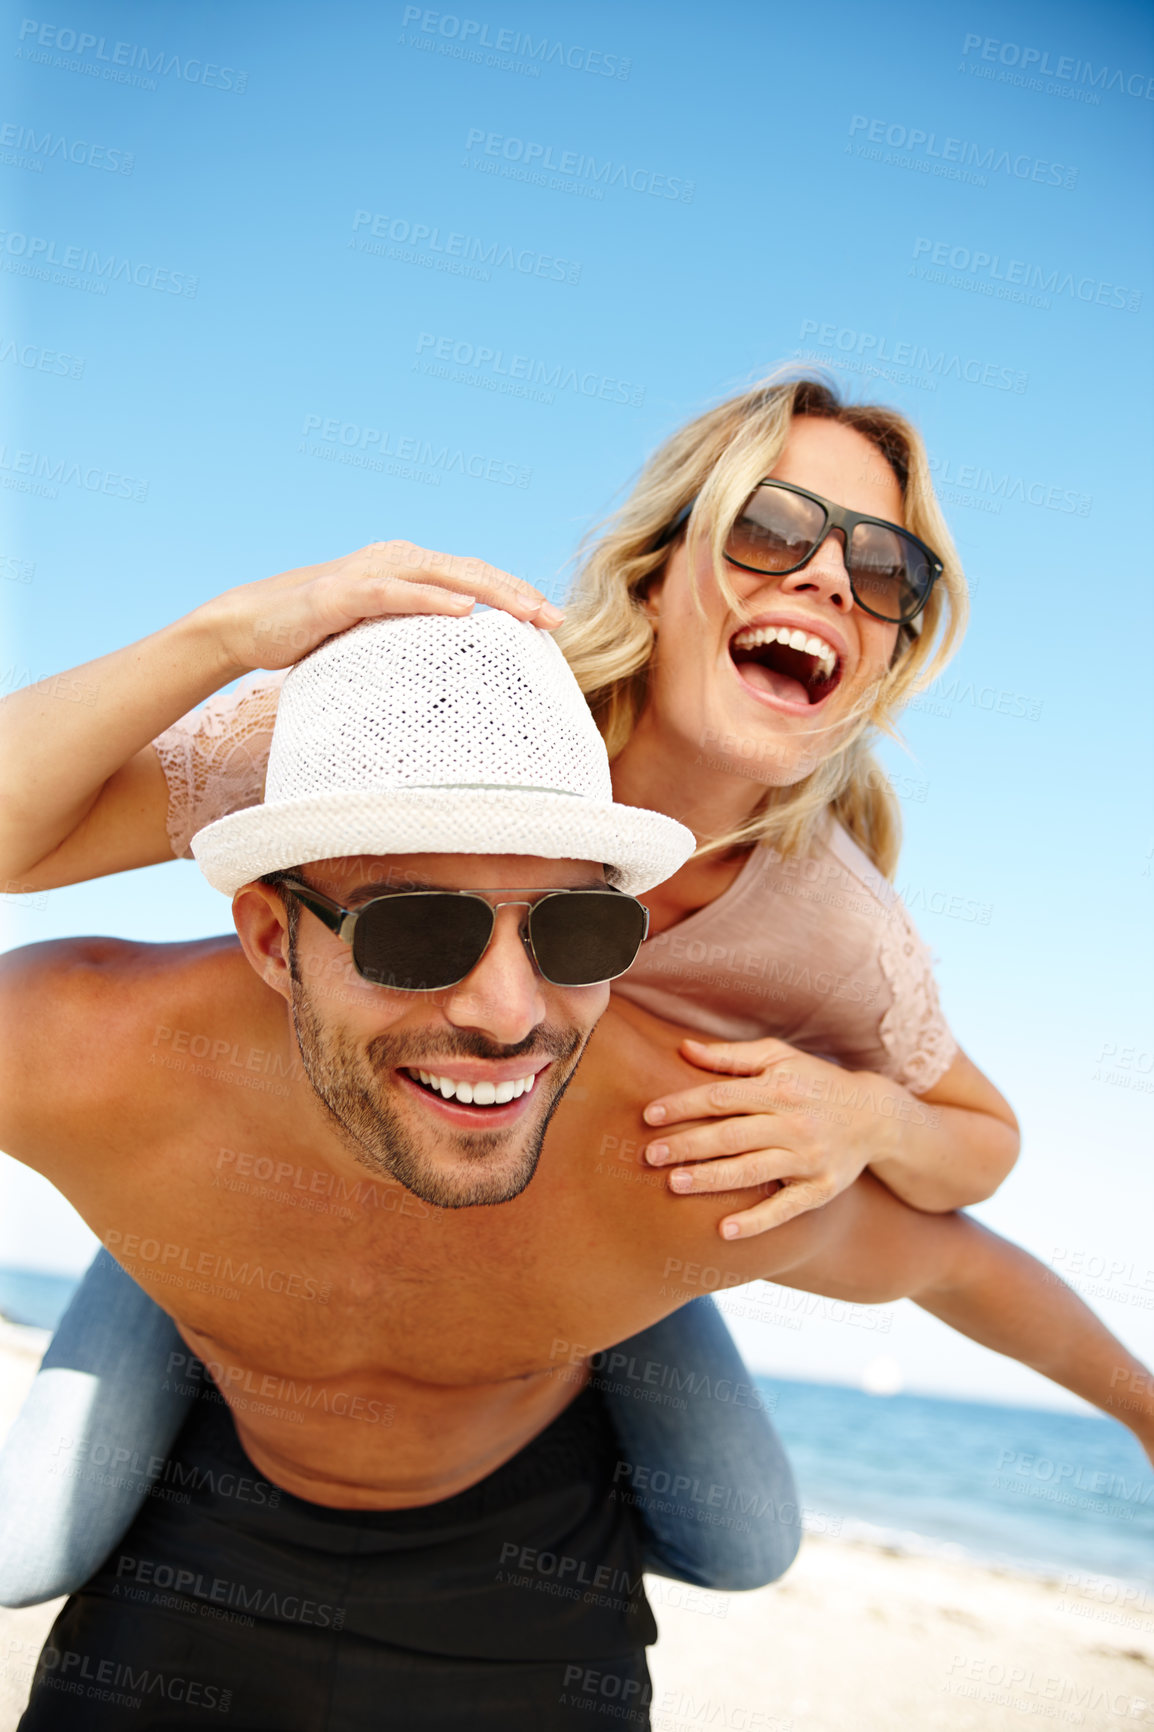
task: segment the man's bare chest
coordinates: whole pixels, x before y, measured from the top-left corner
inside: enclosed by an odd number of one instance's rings
[[[150,1070],[157,1135],[152,1135],[148,1102],[130,1131],[131,1155],[92,1165],[72,1196],[118,1261],[174,1317],[185,1334],[250,1370],[277,1375],[400,1377],[432,1387],[475,1387],[548,1370],[577,1343],[594,1350],[624,1338],[672,1307],[663,1296],[667,1273],[661,1245],[637,1238],[655,1195],[679,1212],[688,1206],[667,1196],[662,1175],[644,1169],[638,1106],[620,1104],[620,1045],[628,1031],[618,1024],[605,1039],[599,1030],[548,1132],[537,1174],[522,1195],[501,1205],[450,1210],[430,1206],[333,1137],[303,1073],[278,1075],[275,1091],[237,1082],[234,1076]],[[229,1034],[216,1013],[217,1041]]]
[[[497,1211],[445,1211],[427,1205],[393,1180],[351,1165],[340,1168],[249,1124],[244,1138],[203,1137],[203,1122],[195,1134],[134,1167],[112,1204],[86,1212],[110,1252],[187,1333],[215,1344],[233,1360],[264,1370],[319,1376],[374,1373],[447,1384],[473,1384],[519,1374],[540,1361],[553,1314],[564,1310],[568,1284],[556,1260],[503,1224]]]

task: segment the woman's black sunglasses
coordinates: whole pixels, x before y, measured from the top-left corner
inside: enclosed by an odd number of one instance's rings
[[[513,905],[529,908],[520,936],[542,977],[553,985],[573,987],[600,984],[620,976],[632,965],[648,929],[649,911],[633,897],[610,888],[529,892],[534,899],[509,898],[503,890],[491,892],[503,899],[493,904],[474,891],[417,890],[386,893],[351,911],[298,880],[281,879],[277,886],[295,898],[351,948],[354,965],[363,979],[400,991],[433,991],[455,986],[475,968],[492,939],[498,908]]]
[[[803,568],[834,529],[843,532],[846,568],[855,603],[872,616],[891,623],[908,624],[923,610],[944,567],[941,559],[928,545],[898,525],[844,508],[812,492],[789,483],[767,479],[759,482],[730,530],[723,549],[727,562],[759,574],[783,575]],[[687,520],[697,499],[687,504],[656,543],[657,548],[670,542]]]

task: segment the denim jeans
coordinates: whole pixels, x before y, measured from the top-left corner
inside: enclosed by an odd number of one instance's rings
[[[186,1372],[191,1357],[171,1320],[104,1250],[100,1250],[68,1307],[0,1457],[0,1606],[25,1606],[74,1592],[96,1570],[132,1523],[193,1404],[197,1381]],[[713,1301],[702,1297],[596,1358],[595,1377],[622,1447],[615,1491],[632,1505],[644,1526],[647,1570],[705,1587],[734,1590],[761,1586],[787,1570],[801,1540],[796,1494],[787,1457]]]

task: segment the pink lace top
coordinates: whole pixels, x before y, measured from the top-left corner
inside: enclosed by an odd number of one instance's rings
[[[805,858],[782,858],[770,846],[756,848],[729,889],[713,903],[645,943],[631,972],[615,983],[614,991],[660,1016],[719,1039],[744,1039],[773,1036],[853,1070],[878,1071],[919,1094],[931,1088],[947,1070],[958,1050],[941,1012],[929,954],[896,893],[843,828],[834,824],[825,842]],[[204,824],[261,801],[282,672],[258,672],[173,725],[154,743],[169,786],[168,830],[174,854],[189,858],[191,838]]]
[[[232,693],[220,693],[176,722],[153,742],[170,791],[166,826],[174,856],[191,859],[190,841],[197,831],[216,819],[258,803],[263,799],[267,764],[281,685],[288,670],[255,672],[242,679]]]

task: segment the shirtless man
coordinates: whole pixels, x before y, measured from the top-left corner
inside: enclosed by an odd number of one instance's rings
[[[601,741],[557,650],[532,627],[493,615],[377,622],[329,642],[291,674],[281,701],[265,805],[222,819],[197,837],[196,854],[211,883],[234,894],[235,940],[158,947],[92,939],[34,946],[5,958],[4,1148],[48,1176],[174,1320],[228,1402],[202,1399],[172,1455],[174,1499],[152,1498],[110,1560],[59,1615],[20,1728],[229,1725],[251,1729],[588,1727],[607,1702],[631,1725],[648,1725],[645,1644],[654,1639],[629,1497],[646,1464],[620,1460],[587,1382],[587,1360],[710,1287],[763,1278],[854,1302],[910,1296],[936,1315],[1109,1406],[1111,1366],[1137,1370],[1068,1290],[1043,1281],[1033,1261],[964,1218],[913,1212],[867,1174],[834,1201],[762,1236],[723,1247],[715,1229],[728,1197],[675,1198],[641,1159],[642,1105],[700,1078],[676,1053],[682,1032],[623,1002],[608,1010],[608,977],[628,964],[632,892],[670,875],[693,843],[663,816],[612,805]],[[394,1208],[305,1210],[219,1181],[243,1153],[289,1163],[321,1198],[371,1182]],[[286,1093],[222,1089],[207,1067],[158,1064],[177,1029],[198,1043],[272,1054]],[[717,1519],[796,1523],[796,1512],[750,1507],[740,1484],[684,1489]],[[420,693],[412,671],[438,661],[459,680]],[[479,900],[421,901],[429,891],[472,892]],[[526,721],[526,691],[545,695]],[[580,1060],[580,1088],[561,1100]]]

